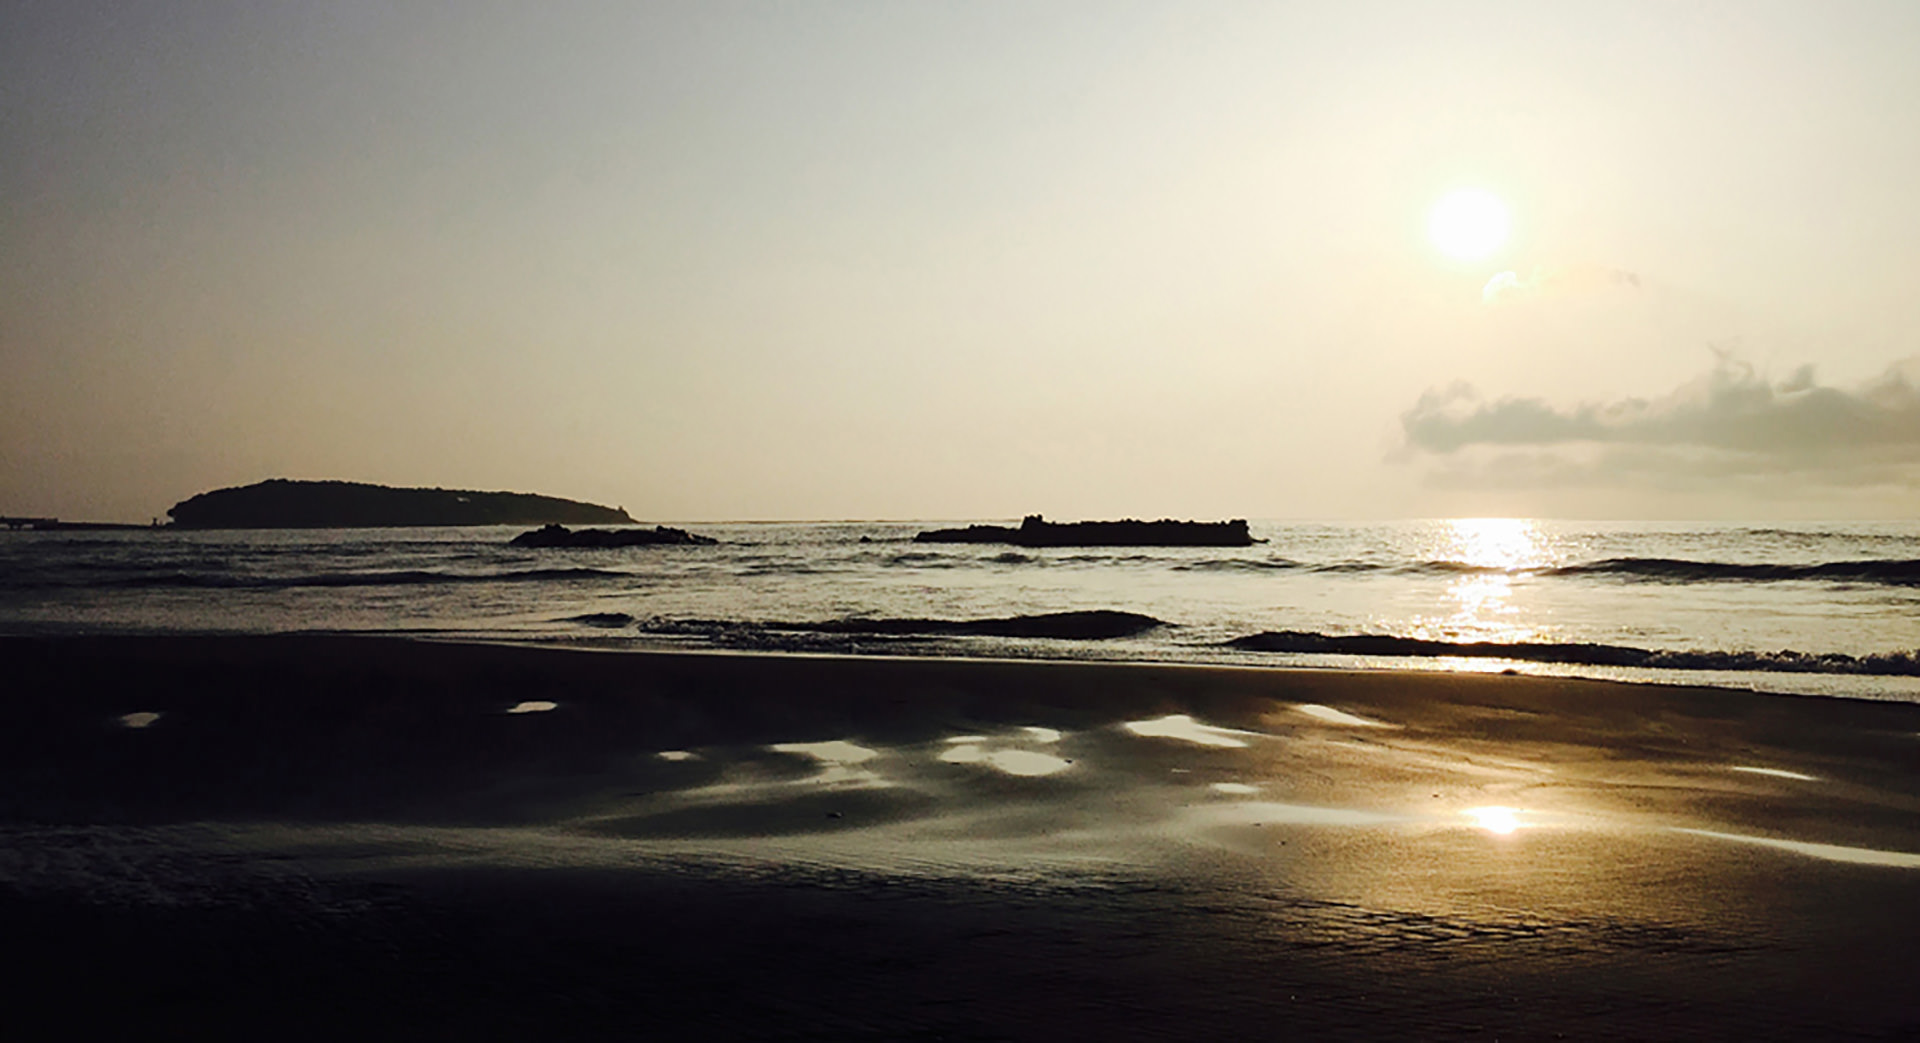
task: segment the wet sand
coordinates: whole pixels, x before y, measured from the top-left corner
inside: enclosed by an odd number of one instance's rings
[[[18,957],[4,987],[11,1021],[35,1038],[93,1030],[222,1037],[1031,1039],[1298,1038],[1905,1038],[1920,1031],[1913,940],[1920,936],[1920,706],[1501,676],[1208,669],[1162,666],[605,653],[361,638],[1,639],[0,925]]]

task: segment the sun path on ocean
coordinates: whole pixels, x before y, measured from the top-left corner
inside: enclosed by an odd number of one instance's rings
[[[1428,214],[1428,232],[1430,240],[1442,253],[1455,260],[1476,261],[1489,257],[1505,243],[1510,232],[1511,220],[1507,206],[1499,197],[1484,189],[1464,188],[1450,192],[1437,201]]]

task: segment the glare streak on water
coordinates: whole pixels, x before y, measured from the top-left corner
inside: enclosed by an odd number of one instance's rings
[[[1675,832],[1727,841],[1772,848],[1829,861],[1907,868],[1920,868],[1920,854],[1797,841],[1688,828],[1676,828]]]
[[[1819,781],[1817,777],[1789,770],[1754,766],[1730,766],[1730,770],[1739,772],[1802,781]]]
[[[1261,632],[1392,636],[1453,643],[1508,642],[1621,645],[1667,652],[1880,655],[1920,649],[1920,523],[1758,525],[1548,522],[1497,518],[1367,524],[1254,522],[1253,533],[1268,542],[1245,548],[1038,548],[913,544],[913,533],[949,522],[718,524],[651,518],[718,538],[718,546],[536,551],[506,545],[518,528],[0,533],[0,633],[251,633],[314,630],[425,634],[629,646],[1126,659],[1265,665],[1491,670],[1758,687],[1764,690],[1920,700],[1920,677],[1740,670],[1655,669],[1476,658],[1353,656],[1232,650],[1221,643]],[[984,619],[1086,610],[1130,611],[1174,624],[1127,638],[1079,640],[946,635],[938,639],[782,635],[750,626],[773,621],[814,623],[853,619]]]

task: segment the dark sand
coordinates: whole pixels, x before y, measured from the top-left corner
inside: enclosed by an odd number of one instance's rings
[[[0,640],[0,930],[12,958],[0,986],[10,1039],[114,1033],[151,1037],[1036,1039],[1285,1038],[1700,1039],[1914,1038],[1920,1021],[1920,707],[1500,676],[1235,670],[1144,666],[601,653],[333,638]]]

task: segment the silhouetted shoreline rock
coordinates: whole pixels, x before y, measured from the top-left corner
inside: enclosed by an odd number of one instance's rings
[[[246,486],[209,491],[177,503],[167,512],[177,528],[319,528],[573,524],[634,524],[623,509],[528,493],[391,487],[367,483],[273,479]]]
[[[508,542],[513,546],[539,548],[611,548],[658,545],[712,545],[717,543],[716,539],[691,533],[685,530],[661,526],[650,529],[633,529],[617,530],[591,529],[571,530],[560,524],[550,524],[539,529],[523,533]]]
[[[849,619],[809,623],[781,622],[761,624],[765,629],[832,634],[863,635],[955,635],[1080,639],[1102,639],[1134,636],[1166,625],[1164,621],[1143,614],[1112,610],[1084,610],[1008,617],[964,620],[915,619]]]
[[[1217,522],[1180,521],[1165,519],[1149,522],[1130,519],[1117,521],[1047,522],[1039,515],[1026,516],[1019,528],[985,525],[920,532],[913,539],[919,543],[1005,543],[1028,547],[1149,546],[1250,546],[1256,543],[1245,519]]]

